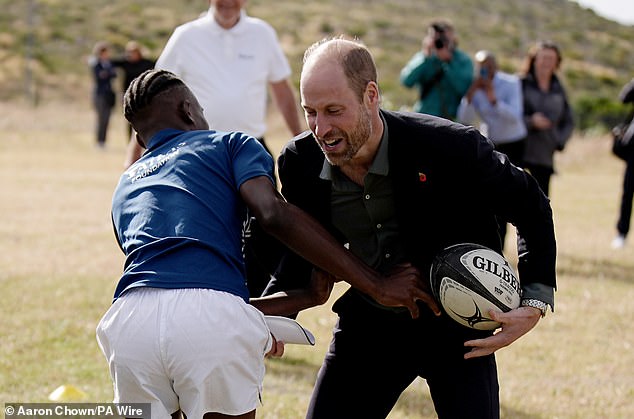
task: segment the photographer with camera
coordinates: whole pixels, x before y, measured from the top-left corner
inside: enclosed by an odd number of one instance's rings
[[[495,55],[491,51],[481,50],[475,54],[476,77],[460,103],[457,115],[458,121],[466,125],[476,126],[482,134],[492,141],[497,151],[504,153],[515,166],[522,166],[527,131],[523,118],[523,104],[522,87],[519,77],[499,70]],[[508,227],[506,222],[500,222],[499,232],[503,245]]]
[[[469,56],[457,48],[457,37],[453,26],[449,21],[439,20],[431,23],[422,42],[422,49],[415,54],[401,71],[400,78],[402,84],[407,88],[417,87],[419,91],[419,97],[413,108],[414,111],[442,117],[452,120],[456,118],[458,105],[472,83],[473,75],[473,65]]]
[[[524,142],[527,132],[523,117],[523,100],[521,83],[519,77],[499,70],[496,58],[492,51],[482,50],[475,53],[476,77],[462,100],[458,109],[458,121],[466,125],[474,125],[478,122],[477,129],[494,143],[496,150],[507,155],[513,164],[521,167],[524,150]]]

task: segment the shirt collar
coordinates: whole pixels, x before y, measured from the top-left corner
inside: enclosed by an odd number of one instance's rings
[[[147,150],[152,150],[162,145],[174,137],[184,132],[184,131],[171,128],[167,128],[159,131],[150,138],[147,145]]]
[[[380,115],[383,126],[383,133],[377,152],[368,172],[379,175],[387,176],[389,172],[388,145],[388,127],[382,113]],[[319,177],[324,180],[332,181],[334,174],[333,172],[334,166],[330,164],[326,158],[324,158],[322,169]]]

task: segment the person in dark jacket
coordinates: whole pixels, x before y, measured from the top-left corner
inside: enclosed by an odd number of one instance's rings
[[[385,418],[405,389],[419,376],[427,380],[438,417],[499,418],[499,390],[494,352],[528,333],[554,303],[556,244],[551,210],[548,200],[532,177],[512,164],[506,156],[495,151],[492,144],[475,129],[429,115],[381,110],[376,67],[368,49],[358,42],[336,37],[318,42],[306,50],[300,84],[301,102],[309,129],[286,144],[278,160],[282,192],[286,199],[311,214],[356,255],[379,272],[393,272],[408,264],[417,268],[425,281],[434,255],[449,245],[466,242],[479,243],[501,252],[496,216],[515,225],[523,241],[518,267],[523,289],[522,306],[507,313],[487,313],[503,325],[497,334],[465,328],[444,315],[438,316],[430,306],[420,303],[420,316],[414,319],[407,311],[386,307],[353,286],[336,301],[332,309],[339,315],[333,338],[318,376],[307,414],[307,418]],[[313,266],[289,252],[284,258],[268,291],[302,286],[309,279]]]
[[[121,69],[123,73],[122,92],[124,94],[134,79],[146,71],[154,68],[155,61],[145,57],[142,46],[138,42],[131,40],[125,45],[125,55],[123,58],[111,60],[113,67]],[[128,140],[134,140],[132,126],[128,123]]]
[[[550,179],[555,172],[554,157],[555,152],[563,150],[573,131],[574,125],[573,114],[565,90],[556,73],[561,64],[562,56],[559,47],[551,41],[541,41],[531,48],[526,58],[522,78],[522,91],[524,99],[524,120],[528,131],[525,143],[524,158],[524,166],[536,179],[547,197],[550,193]]]
[[[617,230],[617,234],[611,244],[614,249],[619,249],[624,247],[626,242],[626,238],[629,232],[632,210],[632,205],[634,198],[634,144],[629,146],[629,155],[626,161],[626,165],[623,178],[623,182],[618,221],[616,226]],[[634,104],[634,79],[633,79],[623,87],[619,95],[619,99],[626,104]],[[623,129],[623,134],[626,139],[630,143],[634,141],[634,122],[631,114],[628,123]]]
[[[110,58],[110,46],[107,42],[100,41],[94,46],[90,64],[94,83],[93,90],[92,99],[97,118],[96,123],[96,145],[100,148],[104,148],[106,143],[108,128],[112,109],[116,100],[116,96],[112,88],[112,80],[116,77],[116,73]]]

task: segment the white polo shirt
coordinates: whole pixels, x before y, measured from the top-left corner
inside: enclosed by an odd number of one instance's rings
[[[243,11],[237,24],[228,30],[218,25],[211,11],[197,19],[177,27],[168,41],[156,64],[156,68],[170,71],[181,77],[194,93],[202,106],[211,129],[226,131],[240,131],[256,137],[262,137],[266,129],[266,108],[268,83],[281,81],[288,78],[291,74],[290,66],[281,48],[274,28],[261,19],[250,17]]]

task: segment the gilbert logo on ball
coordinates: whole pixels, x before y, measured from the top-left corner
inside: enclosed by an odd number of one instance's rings
[[[489,310],[494,310],[506,312],[519,307],[521,295],[520,283],[516,274],[506,259],[498,253],[484,246],[470,243],[463,243],[446,248],[435,257],[430,272],[431,290],[446,314],[459,323],[470,328],[482,330],[492,330],[497,328],[501,325],[489,317]]]

